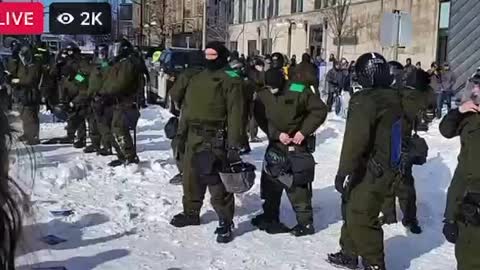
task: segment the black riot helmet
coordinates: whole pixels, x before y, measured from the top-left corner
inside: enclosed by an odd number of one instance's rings
[[[277,53],[273,53],[271,57],[272,61],[272,63],[271,67],[275,69],[282,69],[284,67],[285,61],[284,57],[281,53],[275,52]]]
[[[378,53],[373,52],[364,54],[359,57],[356,62],[355,69],[356,77],[359,84],[364,88],[370,88],[389,87],[393,81],[393,77],[390,73],[390,68],[387,62],[383,56]]]
[[[429,74],[425,71],[421,69],[417,69],[413,72],[408,73],[406,78],[405,81],[405,87],[406,87],[410,89],[414,89],[422,91],[427,91],[429,88],[430,82],[430,78]]]

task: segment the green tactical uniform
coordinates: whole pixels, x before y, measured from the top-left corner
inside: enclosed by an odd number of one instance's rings
[[[87,60],[82,58],[79,56],[73,56],[67,60],[65,65],[63,68],[65,70],[65,75],[62,81],[60,94],[61,94],[60,100],[66,104],[71,104],[68,116],[67,132],[69,138],[74,138],[76,133],[76,139],[78,144],[83,147],[86,142],[87,134],[86,119],[88,112],[88,106],[89,102],[88,97],[88,86],[89,64]],[[91,128],[90,133],[94,134],[93,137],[96,136],[97,131]]]
[[[174,157],[180,174],[184,173],[183,172],[183,162],[185,147],[186,128],[186,124],[182,115],[182,104],[184,100],[187,88],[192,77],[201,72],[202,70],[201,68],[193,67],[184,71],[177,79],[173,85],[169,92],[173,102],[179,111],[180,110],[179,122],[179,126],[176,137],[172,140],[171,145],[173,152]]]
[[[413,223],[418,223],[417,216],[416,197],[416,193],[412,171],[412,166],[410,166],[407,171],[402,177],[403,179],[397,182],[392,193],[386,197],[382,210],[385,218],[385,222],[389,224],[396,222],[396,198],[398,196],[400,208],[403,214],[403,223],[406,225]],[[428,100],[433,93],[430,89],[425,91],[405,88],[400,90],[402,100],[402,104],[406,120],[404,128],[404,137],[411,137],[414,131],[414,126],[416,123],[418,114],[428,106]]]
[[[144,105],[145,103],[145,86],[147,82],[149,79],[149,72],[147,67],[145,63],[145,61],[141,55],[132,55],[134,61],[137,66],[136,67],[136,68],[138,72],[138,84],[137,88],[138,94],[137,100],[136,102],[140,105]]]
[[[25,65],[20,61],[18,61],[14,72],[11,77],[19,79],[19,83],[13,85],[13,95],[18,97],[18,101],[20,105],[20,116],[23,122],[24,139],[28,142],[39,141],[39,106],[41,99],[40,92],[38,88],[40,82],[41,66],[39,63],[35,62]]]
[[[468,212],[464,211],[462,206],[464,201],[468,194],[480,193],[480,171],[478,168],[478,154],[480,150],[479,130],[480,124],[480,115],[477,113],[471,113],[461,114],[457,109],[453,109],[445,116],[440,125],[440,131],[444,137],[449,138],[460,137],[461,147],[460,153],[458,159],[458,164],[448,191],[446,208],[444,216],[446,220],[456,222],[458,226],[458,237],[456,241],[455,252],[458,265],[457,270],[471,270],[480,269],[480,258],[477,253],[480,247],[480,227],[469,221],[467,217]],[[478,200],[476,206],[477,216],[480,206]],[[480,221],[476,215],[476,224]]]
[[[112,147],[113,137],[111,130],[111,126],[113,115],[113,109],[112,105],[105,103],[99,96],[104,83],[105,76],[108,71],[110,67],[107,61],[103,59],[103,61],[99,63],[95,63],[92,67],[89,78],[88,95],[92,102],[91,107],[91,111],[93,115],[94,120],[90,120],[89,123],[94,121],[93,126],[95,124],[98,128],[99,133],[100,137],[99,141],[103,148],[110,151]],[[93,138],[92,141],[93,144]]]
[[[273,147],[286,153],[293,148],[299,152],[307,152],[306,145],[307,137],[314,133],[325,120],[328,112],[325,104],[313,94],[306,85],[290,83],[283,91],[277,95],[272,94],[267,87],[260,90],[257,94],[258,100],[255,107],[255,117],[261,129],[268,135],[269,143],[269,148]],[[303,226],[313,224],[312,199],[312,194],[311,183],[303,185],[295,185],[290,188],[285,190],[296,214],[298,224]],[[272,178],[263,171],[261,178],[261,198],[265,200],[263,206],[264,214],[264,218],[277,222],[279,219],[281,199],[284,188],[277,179]],[[286,146],[279,141],[279,137],[281,133],[287,133],[292,139],[298,131],[304,135],[305,139],[302,145],[293,145]]]
[[[87,136],[87,128],[86,123],[88,112],[88,106],[89,102],[88,97],[88,78],[90,70],[90,65],[87,60],[78,56],[74,56],[68,60],[65,67],[69,72],[68,77],[64,80],[63,85],[64,95],[67,99],[66,100],[73,105],[68,117],[70,122],[68,126],[69,130],[66,131],[71,135],[68,137],[73,137],[72,134],[77,134],[77,143],[82,147],[86,144]],[[96,138],[97,130],[93,129],[90,129],[91,136],[93,133],[93,138]]]
[[[136,129],[137,122],[140,116],[136,103],[138,86],[138,71],[133,56],[127,56],[118,60],[106,73],[103,86],[100,91],[100,95],[107,99],[112,100],[114,104],[111,127],[114,140],[114,146],[119,160],[123,162],[132,162],[138,159],[136,154],[136,150],[134,144],[130,131]]]
[[[242,81],[233,71],[222,69],[214,71],[205,70],[192,77],[186,91],[182,112],[182,117],[187,125],[186,146],[184,160],[183,190],[184,194],[183,199],[184,214],[198,216],[202,205],[207,186],[211,195],[211,203],[221,221],[231,224],[234,213],[234,195],[226,192],[225,188],[219,179],[218,172],[224,164],[216,165],[209,173],[216,177],[217,181],[209,183],[205,182],[194,168],[198,168],[199,164],[194,164],[194,157],[205,151],[212,154],[218,162],[225,162],[227,145],[231,147],[239,147],[244,133],[244,96],[242,92]],[[225,130],[228,135],[224,136]]]
[[[393,193],[393,188],[401,179],[399,171],[394,165],[394,160],[398,161],[398,156],[401,152],[401,140],[398,141],[403,135],[398,123],[402,123],[402,101],[397,89],[365,89],[353,95],[350,103],[339,167],[338,175],[349,176],[351,181],[343,198],[344,203],[342,208],[344,223],[341,233],[340,244],[344,253],[352,257],[361,256],[371,265],[385,266],[384,260],[383,233],[378,217],[386,196]]]

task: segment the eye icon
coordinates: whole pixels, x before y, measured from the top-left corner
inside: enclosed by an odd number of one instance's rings
[[[57,16],[57,21],[65,25],[67,25],[73,22],[74,20],[74,16],[69,13],[63,13]]]

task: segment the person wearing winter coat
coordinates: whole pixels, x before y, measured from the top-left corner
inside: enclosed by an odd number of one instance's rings
[[[480,129],[478,128],[480,124],[480,75],[477,75],[472,78],[472,89],[469,90],[470,98],[466,100],[456,109],[451,110],[443,119],[440,125],[440,132],[446,138],[450,139],[460,137],[461,145],[460,153],[458,159],[458,165],[455,172],[447,194],[447,203],[444,218],[443,233],[448,242],[455,244],[455,254],[457,261],[457,270],[469,270],[480,269],[480,259],[478,252],[480,244],[480,171],[478,168],[478,153],[480,150]]]

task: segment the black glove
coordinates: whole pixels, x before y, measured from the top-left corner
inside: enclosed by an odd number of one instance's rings
[[[240,151],[236,148],[230,148],[227,152],[227,160],[230,165],[238,163],[242,161],[240,157]]]
[[[345,192],[345,188],[344,185],[347,178],[346,176],[338,175],[335,178],[335,188],[339,193],[343,194]]]
[[[458,236],[458,226],[456,222],[451,220],[445,220],[444,223],[443,229],[443,233],[447,241],[454,244],[456,243]]]

